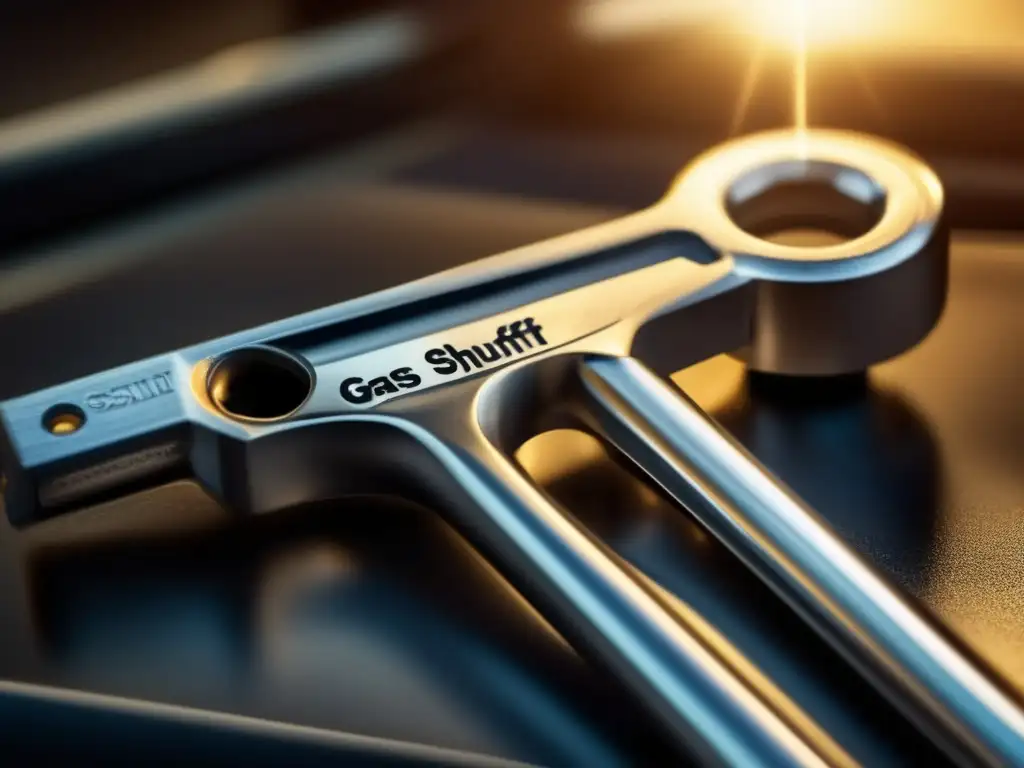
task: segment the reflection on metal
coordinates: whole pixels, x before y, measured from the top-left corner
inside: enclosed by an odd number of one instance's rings
[[[85,419],[84,414],[77,406],[67,405],[57,405],[46,414],[43,420],[44,426],[52,435],[64,435],[73,433],[83,426]]]
[[[593,437],[574,430],[553,430],[529,440],[516,451],[515,458],[521,467],[540,485],[544,485],[569,475],[587,465],[605,453],[601,443]]]
[[[797,717],[783,717],[691,621],[530,480],[512,457],[535,434],[562,427],[584,427],[624,453],[729,546],[955,758],[1009,764],[1024,756],[1024,715],[754,460],[659,378],[712,355],[738,350],[754,369],[793,375],[855,372],[901,352],[924,338],[942,312],[946,293],[947,245],[940,184],[928,168],[899,148],[863,136],[815,130],[800,138],[775,132],[732,142],[696,160],[658,205],[623,219],[530,246],[393,289],[167,354],[6,402],[1,407],[7,512],[19,526],[165,479],[168,471],[188,472],[227,506],[258,514],[344,493],[395,493],[441,511],[574,647],[619,680],[686,752],[709,764],[816,765],[844,762]],[[853,239],[805,249],[763,239],[773,228],[804,224],[830,227]],[[41,428],[43,415],[57,403],[75,404],[88,418],[77,432],[56,436]],[[175,446],[176,467],[131,463],[132,472],[106,470],[166,444]],[[809,183],[832,190],[810,210],[794,211]],[[157,398],[148,382],[166,382]],[[57,484],[60,496],[40,493]]]

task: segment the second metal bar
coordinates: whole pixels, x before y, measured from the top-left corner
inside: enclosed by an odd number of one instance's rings
[[[1024,713],[946,639],[890,585],[837,537],[822,520],[688,399],[634,359],[592,356],[581,364],[585,419],[688,510],[792,606],[955,759],[965,764],[1024,765]]]
[[[421,472],[427,490],[426,501],[442,506],[487,558],[583,653],[615,676],[701,764],[791,768],[829,765],[829,761],[756,695],[666,604],[610,551],[540,491],[505,456],[480,437],[473,449],[444,440],[408,423],[403,427],[435,459]]]

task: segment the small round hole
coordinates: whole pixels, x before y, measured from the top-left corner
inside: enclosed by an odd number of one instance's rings
[[[218,409],[227,415],[238,419],[265,421],[282,419],[292,414],[302,406],[312,391],[313,379],[311,371],[299,360],[281,351],[265,347],[249,347],[230,352],[215,363],[208,376],[207,383],[209,396]]]
[[[843,165],[821,161],[807,160],[775,163],[747,172],[732,184],[727,195],[726,208],[734,223],[748,233],[768,241],[798,247],[819,247],[841,243],[868,233],[878,224],[885,210],[886,198],[883,188],[863,172]]]
[[[68,435],[76,432],[84,425],[86,418],[84,411],[80,408],[72,404],[58,404],[47,410],[42,419],[43,427],[52,434],[58,436]]]

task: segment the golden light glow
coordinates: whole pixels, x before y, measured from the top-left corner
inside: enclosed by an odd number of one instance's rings
[[[72,415],[66,415],[59,418],[52,422],[50,427],[53,434],[68,434],[77,430],[81,421]]]
[[[898,6],[901,20],[908,6],[925,6],[938,0],[593,0],[584,4],[576,21],[579,28],[590,37],[609,37],[676,26],[722,23],[774,46],[790,49],[803,44],[810,48],[839,47],[876,38],[879,33],[892,27]]]
[[[794,120],[793,124],[799,138],[805,134],[808,126],[807,91],[808,45],[808,39],[810,26],[810,6],[807,0],[791,0],[794,28],[793,32],[794,40],[793,50],[794,62],[793,91]]]
[[[747,32],[771,44],[794,51],[843,46],[869,39],[875,35],[884,19],[887,3],[882,0],[741,0],[732,4],[737,5],[735,19]]]
[[[562,429],[544,433],[531,439],[518,450],[516,458],[531,477],[541,485],[549,484],[574,473],[599,460],[605,455],[604,449],[595,438],[575,430]]]
[[[83,414],[75,408],[69,406],[65,409],[61,409],[47,415],[44,421],[45,428],[53,435],[66,435],[71,434],[79,430],[83,425],[85,420]]]
[[[801,141],[808,127],[808,79],[809,55],[813,50],[841,47],[871,38],[878,30],[881,17],[880,0],[736,0],[737,6],[734,21],[757,39],[759,46],[769,45],[789,53],[793,59],[792,91],[793,95],[793,124],[796,141]]]
[[[762,71],[764,52],[764,45],[758,45],[754,50],[748,63],[730,126],[730,136],[740,133]]]
[[[808,111],[808,53],[812,40],[818,45],[832,38],[840,28],[849,32],[849,25],[839,25],[846,15],[843,11],[851,1],[860,2],[862,0],[747,0],[749,16],[743,17],[752,32],[756,32],[758,44],[740,99],[738,114],[740,123],[745,113],[760,66],[760,62],[765,45],[781,45],[793,58],[792,92],[794,137],[799,150],[803,147],[809,122]],[[835,12],[835,16],[828,15],[829,11]]]

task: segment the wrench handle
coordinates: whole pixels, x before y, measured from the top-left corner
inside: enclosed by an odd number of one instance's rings
[[[828,526],[751,455],[704,414],[698,406],[634,359],[592,356],[582,362],[580,372],[585,401],[584,413],[591,426],[689,511],[796,610],[906,714],[963,764],[1021,765],[1024,760],[1024,715],[1006,696],[893,588],[832,532]]]
[[[649,586],[642,584],[614,554],[529,481],[515,465],[482,437],[474,441],[447,442],[418,427],[411,427],[432,458],[419,473],[428,502],[454,515],[457,526],[574,646],[611,673],[666,727],[672,737],[705,765],[784,766],[828,764],[739,679],[664,603]]]

